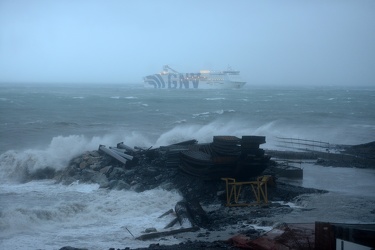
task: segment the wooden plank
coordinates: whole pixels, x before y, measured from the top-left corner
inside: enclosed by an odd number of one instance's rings
[[[147,240],[157,238],[174,235],[177,234],[187,232],[195,232],[201,229],[198,227],[191,227],[189,228],[183,228],[175,230],[160,232],[151,233],[142,235],[136,238],[136,239],[141,240]]]

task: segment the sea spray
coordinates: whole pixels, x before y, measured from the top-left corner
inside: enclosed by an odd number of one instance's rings
[[[237,136],[241,138],[242,135],[262,135],[272,127],[274,126],[272,122],[259,127],[256,126],[250,121],[247,122],[243,120],[221,119],[214,120],[214,121],[210,123],[201,125],[197,124],[186,124],[178,125],[174,127],[168,131],[162,134],[157,140],[155,144],[156,146],[160,146],[167,145],[179,142],[186,140],[195,139],[202,143],[207,143],[212,141],[213,136],[222,135],[230,135]]]

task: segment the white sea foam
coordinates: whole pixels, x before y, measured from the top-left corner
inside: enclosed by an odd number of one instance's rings
[[[212,115],[210,114],[221,115],[227,113],[233,113],[236,111],[232,109],[228,110],[225,110],[221,109],[220,110],[212,111],[213,112],[208,112],[196,113],[191,116],[194,118],[210,117]]]
[[[203,113],[199,113],[193,114],[193,118],[207,116],[211,113],[209,112],[201,112]]]
[[[32,182],[22,185],[0,185],[1,195],[8,195],[9,203],[1,205],[0,226],[0,249],[27,249],[32,248],[41,249],[58,249],[63,246],[70,245],[85,247],[89,249],[107,249],[111,247],[147,247],[152,241],[144,242],[135,240],[129,231],[135,236],[141,235],[144,230],[151,227],[161,230],[173,219],[173,215],[157,218],[162,214],[172,208],[182,198],[178,193],[157,189],[136,193],[132,191],[111,191],[98,189],[97,185],[83,184],[75,184],[70,186],[54,185],[49,182]],[[166,244],[179,243],[171,238]]]
[[[297,205],[297,204],[293,202],[277,201],[272,201],[272,203],[278,203],[282,205],[291,207],[292,208],[304,208],[300,205]]]
[[[217,97],[213,98],[205,98],[205,100],[212,101],[224,100],[227,98],[221,97],[223,98]]]
[[[179,120],[174,122],[174,124],[180,124],[185,123],[188,121],[185,119],[181,120]]]

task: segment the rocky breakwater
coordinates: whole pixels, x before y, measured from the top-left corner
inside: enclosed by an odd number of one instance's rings
[[[62,171],[55,175],[55,179],[59,182],[68,185],[77,181],[87,183],[94,183],[99,184],[101,188],[133,190],[139,192],[155,188],[160,186],[166,189],[170,189],[168,179],[175,174],[173,169],[166,169],[161,167],[162,159],[156,159],[158,154],[156,150],[134,149],[132,153],[134,159],[126,161],[126,163],[119,161],[101,150],[102,144],[98,150],[88,151],[70,160],[68,166]]]
[[[63,170],[55,174],[55,181],[68,185],[74,182],[95,183],[99,184],[101,188],[121,190],[129,190],[140,192],[156,188],[162,188],[166,190],[178,190],[184,198],[189,201],[195,200],[204,204],[215,202],[225,204],[226,200],[225,187],[225,182],[216,176],[212,179],[202,178],[198,176],[189,174],[180,167],[180,155],[188,150],[194,150],[201,147],[196,140],[191,140],[167,146],[156,148],[143,148],[137,147],[131,148],[120,142],[116,147],[99,146],[98,150],[90,151],[71,159],[67,167]],[[276,186],[269,186],[269,199],[274,199],[287,201],[302,193],[306,193],[306,189],[299,188],[280,183]],[[110,150],[118,155],[125,155],[129,159],[114,157],[108,154],[107,150]],[[271,161],[266,161],[264,170],[274,163]],[[242,159],[243,155],[238,155],[239,159]],[[207,143],[203,146],[207,149]]]
[[[177,152],[169,147],[151,148],[141,148],[137,147],[131,148],[119,143],[115,149],[110,147],[106,148],[113,151],[120,149],[127,154],[132,156],[132,160],[121,161],[106,153],[102,145],[97,150],[86,152],[70,160],[68,166],[63,170],[55,174],[55,181],[68,185],[74,182],[93,183],[99,184],[100,188],[104,188],[120,190],[130,190],[138,192],[153,189],[158,187],[168,190],[177,190],[182,194],[184,198],[191,200],[199,197],[199,200],[212,200],[216,198],[218,190],[222,190],[224,187],[221,181],[208,182],[196,177],[190,175],[180,170],[178,161],[172,164],[169,162],[175,153],[178,157],[180,151]],[[173,148],[190,146],[196,144],[196,140],[192,140],[173,145]],[[128,149],[121,149],[122,146]]]

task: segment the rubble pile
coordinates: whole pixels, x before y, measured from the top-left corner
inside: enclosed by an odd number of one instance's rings
[[[265,157],[264,150],[259,149],[259,144],[264,143],[265,138],[259,137],[257,142],[250,143],[249,138],[245,138],[244,146],[239,146],[239,142],[236,138],[230,137],[214,137],[213,145],[207,144],[198,144],[196,140],[191,140],[167,146],[156,148],[147,148],[131,147],[127,146],[123,143],[119,143],[116,147],[107,147],[100,145],[98,150],[87,152],[72,159],[67,167],[63,170],[55,174],[55,179],[59,182],[65,184],[70,184],[77,181],[88,183],[97,183],[102,188],[121,190],[129,190],[140,192],[156,188],[161,188],[167,190],[178,190],[186,200],[197,200],[202,203],[219,202],[225,204],[225,183],[219,178],[209,179],[199,176],[190,174],[181,168],[181,155],[185,154],[192,151],[204,154],[209,149],[214,156],[213,159],[220,160],[223,165],[229,165],[223,160],[234,159],[240,159],[245,155],[252,158],[254,160],[258,157]],[[269,198],[274,197],[281,200],[286,200],[297,195],[297,191],[292,188],[288,193],[283,193],[279,187],[278,189],[270,187],[269,192]],[[213,170],[220,169],[212,163]],[[108,151],[113,152],[108,155]],[[254,141],[254,137],[250,139]],[[228,152],[232,154],[228,156]],[[116,154],[116,157],[111,154]],[[233,147],[236,149],[229,149]]]
[[[223,183],[219,181],[208,182],[185,173],[174,165],[172,166],[167,164],[167,151],[161,147],[157,149],[140,149],[134,150],[132,161],[128,161],[124,164],[105,153],[99,150],[86,152],[72,159],[65,169],[55,174],[55,180],[61,183],[68,185],[77,181],[87,183],[96,183],[100,185],[100,188],[104,188],[120,190],[130,190],[140,192],[156,188],[161,188],[167,190],[178,190],[184,198],[190,200],[199,198],[200,201],[207,200],[216,200],[218,191],[224,189]]]

